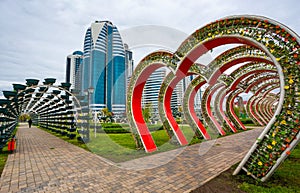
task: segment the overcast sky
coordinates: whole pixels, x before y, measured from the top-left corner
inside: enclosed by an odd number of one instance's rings
[[[59,83],[64,81],[65,77],[65,66],[66,56],[77,50],[82,50],[85,32],[92,22],[96,20],[110,20],[116,25],[121,32],[138,26],[153,25],[163,26],[180,31],[183,34],[191,34],[197,29],[212,21],[231,15],[249,14],[262,15],[276,20],[286,25],[300,35],[300,6],[298,0],[265,1],[247,0],[242,1],[240,0],[184,0],[180,1],[172,0],[158,0],[154,1],[142,0],[120,0],[116,1],[86,0],[0,0],[0,21],[1,25],[0,36],[0,91],[5,90],[12,90],[12,83],[25,83],[25,79],[30,78],[36,78],[42,80],[48,77],[56,77]],[[135,57],[136,63],[143,55],[143,53],[138,53],[137,49],[133,49],[133,52],[137,51]]]

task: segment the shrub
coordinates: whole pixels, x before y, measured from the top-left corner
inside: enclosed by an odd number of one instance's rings
[[[249,118],[244,118],[246,119],[241,119],[241,122],[244,124],[254,124],[252,120]]]
[[[109,134],[116,133],[130,133],[130,131],[125,129],[121,127],[122,128],[103,128],[103,130],[104,132]]]
[[[122,125],[121,125],[117,123],[103,123],[102,126],[102,128],[123,128]]]
[[[150,131],[151,132],[159,130],[163,130],[163,126],[159,124],[155,124],[153,125],[148,125],[148,128]]]

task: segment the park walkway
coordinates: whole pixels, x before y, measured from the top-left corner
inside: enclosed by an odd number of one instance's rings
[[[0,193],[15,192],[105,192],[188,192],[198,187],[228,168],[232,165],[240,161],[253,143],[261,131],[261,129],[255,129],[215,140],[214,142],[210,141],[184,148],[182,152],[166,164],[150,169],[144,169],[136,170],[119,167],[123,165],[129,168],[140,163],[146,164],[154,159],[157,163],[161,161],[158,157],[166,157],[170,152],[162,153],[116,165],[105,161],[97,155],[93,154],[66,142],[46,132],[34,127],[30,128],[21,124],[17,133],[18,144],[16,152],[9,155],[8,159],[0,180]]]

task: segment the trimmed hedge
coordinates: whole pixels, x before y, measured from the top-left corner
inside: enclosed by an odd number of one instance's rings
[[[241,122],[244,124],[256,124],[254,123],[253,122],[250,118],[244,118],[246,119],[241,119]]]
[[[100,129],[97,128],[97,132],[99,133],[103,133],[104,132],[108,134],[125,133],[129,133],[131,132],[128,124],[124,124],[110,123],[104,123],[103,125],[102,123],[102,128]],[[163,126],[161,125],[155,124],[157,125],[148,125],[148,127],[150,131],[151,132],[159,130],[163,130]]]
[[[124,124],[112,123],[103,123],[102,126],[104,128],[120,128],[129,127],[129,125],[128,124]]]
[[[151,132],[159,130],[163,130],[163,126],[159,124],[155,124],[153,125],[148,125],[148,128],[150,131]]]
[[[103,128],[102,130],[106,133],[110,134],[123,133],[130,133],[130,131],[126,129],[122,128]]]

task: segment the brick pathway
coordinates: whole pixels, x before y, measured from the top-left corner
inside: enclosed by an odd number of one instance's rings
[[[210,141],[180,149],[154,155],[118,164],[120,167],[110,163],[106,162],[100,157],[68,143],[48,133],[34,127],[29,129],[26,125],[21,125],[17,134],[18,142],[17,151],[9,156],[0,181],[0,192],[81,192],[179,192],[187,192],[198,187],[228,168],[241,160],[261,131],[261,129],[255,129],[237,134],[221,138],[215,141]],[[151,169],[146,169],[132,170],[136,165],[148,166],[156,162],[163,162],[164,158],[177,153],[182,150],[184,150],[173,159],[167,163]],[[206,151],[206,149],[210,149],[205,153],[201,153]]]

